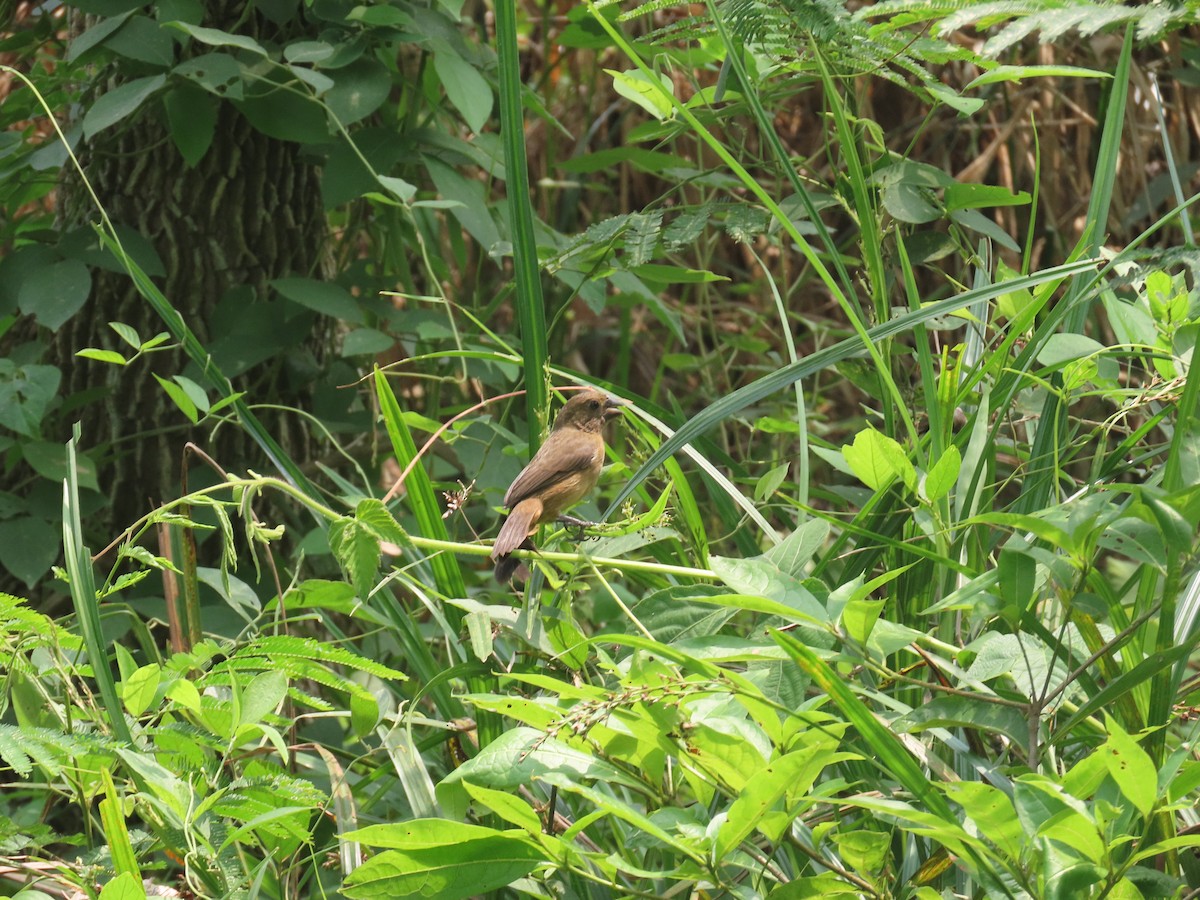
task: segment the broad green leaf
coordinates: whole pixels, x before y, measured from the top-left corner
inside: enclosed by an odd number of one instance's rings
[[[892,183],[886,185],[880,195],[885,209],[897,220],[911,224],[923,224],[932,222],[942,217],[942,211],[930,200],[927,188],[907,183]]]
[[[206,91],[223,99],[240,100],[244,97],[243,79],[246,74],[244,67],[230,54],[219,52],[212,52],[188,59],[174,68],[174,74],[187,79]]]
[[[856,871],[865,875],[879,875],[885,864],[893,837],[887,833],[862,829],[854,829],[843,832],[836,832],[830,836],[838,850],[839,856]]]
[[[961,467],[961,455],[956,445],[950,443],[941,456],[929,469],[920,482],[920,492],[928,502],[935,503],[947,495],[957,482]]]
[[[358,503],[355,509],[355,519],[380,539],[397,544],[403,543],[407,537],[385,505],[380,500],[373,498],[365,498]]]
[[[1149,816],[1158,798],[1158,777],[1156,768],[1150,756],[1120,725],[1115,718],[1108,716],[1106,720],[1108,739],[1099,751],[1103,756],[1109,772],[1123,794],[1145,818]]]
[[[999,848],[1012,861],[1020,860],[1025,843],[1025,835],[1008,795],[994,786],[980,782],[957,782],[948,782],[942,786],[949,798],[962,807],[966,815],[975,825],[980,833]]]
[[[94,102],[85,115],[83,121],[83,129],[85,137],[90,138],[101,131],[121,121],[133,113],[151,96],[166,84],[166,75],[159,74],[134,79],[104,93]]]
[[[46,519],[30,516],[20,516],[0,521],[0,562],[9,573],[23,582],[31,589],[45,576],[58,558],[60,547],[58,531]]]
[[[130,326],[119,322],[108,322],[111,329],[127,344],[136,350],[142,347],[143,343],[137,331]]]
[[[400,850],[385,850],[372,857],[348,875],[342,884],[341,893],[352,900],[394,900],[411,897],[457,900],[500,889],[531,872],[546,860],[544,851],[527,841],[497,833],[492,837],[464,842],[451,842],[439,846]]]
[[[300,277],[287,277],[273,280],[270,285],[286,298],[317,312],[347,322],[362,323],[363,317],[361,309],[347,290],[336,283]]]
[[[756,483],[754,491],[754,497],[756,501],[763,502],[772,496],[787,476],[790,467],[790,463],[784,463],[770,469],[760,477]]]
[[[1027,834],[1039,834],[1046,826],[1055,830],[1055,837],[1082,853],[1084,858],[1095,861],[1103,858],[1105,847],[1095,822],[1090,818],[1085,804],[1068,794],[1050,777],[1035,773],[1027,773],[1017,777],[1013,783],[1013,802],[1019,822]]]
[[[392,87],[392,78],[387,68],[372,58],[365,56],[356,62],[335,70],[335,83],[322,97],[335,118],[344,125],[358,122],[376,110],[385,102]]]
[[[658,120],[663,121],[674,116],[674,107],[669,97],[674,97],[674,85],[668,76],[661,73],[657,74],[658,88],[649,75],[636,68],[623,72],[610,69],[603,70],[612,77],[614,88],[617,93],[644,109]]]
[[[347,357],[362,355],[374,356],[392,348],[396,343],[396,339],[380,331],[370,328],[359,328],[349,332],[342,338],[342,356]]]
[[[285,87],[268,81],[255,85],[255,92],[232,102],[255,129],[272,138],[304,144],[326,144],[330,139],[331,131],[325,107],[315,98],[289,90]]]
[[[796,529],[782,541],[763,553],[762,559],[776,566],[782,571],[795,577],[802,578],[814,557],[823,546],[828,538],[830,530],[829,522],[818,518],[810,518],[797,525]]]
[[[91,277],[88,267],[79,259],[63,259],[31,272],[21,282],[17,295],[18,303],[23,313],[36,316],[39,323],[54,332],[84,305],[91,290]]]
[[[98,895],[99,900],[146,900],[147,896],[146,890],[142,880],[133,873],[126,871],[118,875],[106,883]],[[106,800],[101,803],[110,802]]]
[[[450,101],[459,111],[470,130],[477,133],[482,132],[490,117],[494,104],[494,96],[490,84],[475,68],[463,59],[446,42],[434,41],[433,46],[434,54],[433,58],[435,71]]]
[[[409,202],[416,193],[416,186],[401,178],[383,175],[379,175],[377,179],[380,184],[384,187],[403,203]]]
[[[148,709],[153,701],[161,680],[161,667],[157,664],[152,663],[141,667],[121,684],[122,699],[131,716],[138,717]]]
[[[287,692],[287,678],[281,671],[268,671],[257,674],[244,688],[241,695],[241,709],[237,725],[259,724],[266,716],[277,708]]]
[[[645,281],[661,284],[689,284],[710,283],[731,280],[727,277],[704,270],[700,270],[662,264],[645,263],[633,267],[629,270],[637,277]]]
[[[793,618],[797,612],[803,617],[819,623],[826,623],[830,620],[827,611],[800,581],[763,557],[744,559],[712,556],[709,565],[722,581],[738,593],[762,596],[790,610]]]
[[[459,782],[465,781],[495,789],[515,789],[530,783],[533,778],[555,773],[572,779],[596,781],[636,788],[638,783],[613,765],[589,753],[575,749],[556,739],[548,738],[543,731],[525,727],[515,727],[505,731],[473,757],[451,772],[437,786],[437,798],[447,815],[457,815],[465,808],[468,797]]]
[[[956,183],[945,187],[944,200],[947,210],[954,210],[970,208],[988,208],[1021,205],[1027,205],[1031,199],[1029,193],[1022,191],[1016,192],[1002,186],[962,183]]]
[[[516,836],[514,832],[501,832],[489,827],[439,818],[423,818],[409,821],[372,825],[349,832],[342,836],[370,847],[410,850],[435,848],[453,844],[459,844],[487,840],[505,835]]]
[[[1029,738],[1029,723],[1017,708],[988,701],[985,696],[975,697],[944,696],[935,698],[916,707],[893,722],[893,728],[898,732],[918,732],[931,728],[967,728],[998,733],[1026,751]]]
[[[366,600],[373,590],[381,556],[380,540],[362,524],[352,519],[347,518],[336,521],[329,526],[328,539],[331,550],[353,585],[360,599]]]
[[[204,44],[212,46],[229,46],[248,51],[262,57],[268,56],[267,52],[259,43],[249,36],[233,34],[217,29],[195,25],[182,21],[164,23],[169,27],[175,28],[189,35]]]
[[[32,438],[40,435],[42,420],[57,392],[62,374],[58,367],[41,365],[16,366],[9,360],[0,358],[0,424],[21,435]]]
[[[565,171],[586,174],[609,171],[622,162],[628,162],[634,167],[653,174],[657,174],[668,168],[683,168],[689,164],[680,157],[659,151],[625,145],[614,148],[608,148],[579,156],[561,160],[556,163],[557,167]]]
[[[503,820],[531,834],[538,834],[542,829],[542,823],[538,814],[524,799],[511,793],[475,785],[465,781],[462,786],[475,801],[485,806]]]
[[[747,782],[730,807],[726,818],[718,831],[714,852],[717,859],[724,859],[759,827],[763,818],[787,794],[806,794],[825,767],[843,759],[854,758],[851,754],[836,753],[833,747],[819,745],[787,754],[773,761]],[[778,840],[779,833],[774,829],[767,835],[770,840]]]
[[[988,70],[974,79],[963,88],[964,92],[985,85],[1001,82],[1021,81],[1026,78],[1039,77],[1076,77],[1093,79],[1112,78],[1112,73],[1086,68],[1063,65],[1038,65],[1024,66],[1002,65]]]
[[[194,425],[200,420],[196,405],[186,391],[179,385],[163,378],[156,373],[152,373],[155,379],[175,404]]]
[[[916,486],[916,472],[904,449],[893,439],[873,429],[865,429],[857,434],[852,445],[843,445],[841,453],[856,476],[872,490],[881,491],[898,478],[909,490]]]
[[[335,54],[335,47],[324,41],[295,41],[284,46],[283,55],[288,62],[295,64],[310,64],[323,62]]]
[[[60,483],[69,475],[69,456],[64,445],[54,442],[28,441],[21,444],[21,454],[26,463],[42,477]],[[96,464],[91,458],[77,454],[75,458],[75,470],[74,475],[80,487],[95,491],[100,490],[97,478]]]
[[[206,154],[215,135],[218,101],[198,90],[181,84],[163,97],[172,141],[189,167],[194,167]]]

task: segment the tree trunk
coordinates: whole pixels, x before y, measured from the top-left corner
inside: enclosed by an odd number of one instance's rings
[[[230,291],[239,290],[237,308],[266,302],[270,280],[289,275],[320,276],[327,227],[320,195],[318,169],[303,158],[298,145],[270,138],[252,128],[231,104],[221,101],[213,143],[196,166],[189,169],[170,137],[158,104],[139,111],[136,119],[101,132],[81,148],[80,159],[101,204],[115,224],[128,227],[147,239],[161,258],[165,273],[154,281],[206,346],[213,336],[213,316],[223,298],[228,319]],[[185,372],[188,362],[181,351],[154,353],[125,368],[75,357],[84,346],[131,352],[106,323],[116,321],[133,327],[144,340],[166,329],[161,319],[136,291],[127,274],[93,268],[93,290],[86,306],[57,332],[52,361],[64,371],[63,394],[87,399],[68,420],[81,419],[84,446],[108,449],[99,479],[111,502],[110,511],[91,523],[112,531],[126,527],[157,504],[178,494],[181,449],[188,439],[206,445],[211,428],[192,428],[151,373],[166,379]],[[234,380],[254,400],[306,408],[312,384],[302,374],[314,367],[291,365],[281,356],[259,364]],[[240,428],[224,427],[206,449],[227,470],[266,469],[266,460]],[[99,214],[79,177],[65,168],[59,194],[61,227],[89,229]],[[308,445],[303,423],[294,416],[278,416],[265,422],[295,458],[306,458]],[[209,3],[210,26],[232,30],[242,15],[242,3]],[[308,327],[304,348],[317,355],[330,336]],[[111,71],[99,73],[95,83],[114,86],[121,76]],[[275,27],[258,21],[255,30]]]

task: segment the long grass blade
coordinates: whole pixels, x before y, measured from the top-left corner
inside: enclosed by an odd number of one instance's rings
[[[495,11],[502,141],[507,175],[507,194],[513,246],[515,295],[525,377],[528,433],[531,454],[536,451],[547,423],[548,409],[548,383],[547,374],[548,346],[544,304],[530,198],[530,188],[525,143],[515,0],[497,0]]]

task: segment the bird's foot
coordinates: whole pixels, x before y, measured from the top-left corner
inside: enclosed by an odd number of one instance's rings
[[[584,532],[587,528],[594,527],[598,527],[600,523],[593,522],[568,515],[560,515],[557,519],[558,523],[571,532],[574,540],[579,541],[587,537]]]

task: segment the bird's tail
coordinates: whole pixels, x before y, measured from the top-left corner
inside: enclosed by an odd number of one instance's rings
[[[521,565],[520,560],[510,556],[512,551],[519,548],[533,549],[533,544],[528,539],[536,530],[538,517],[542,511],[542,504],[532,497],[517,504],[511,511],[503,524],[491,550],[491,556],[495,562],[495,578],[502,583],[507,583]]]

